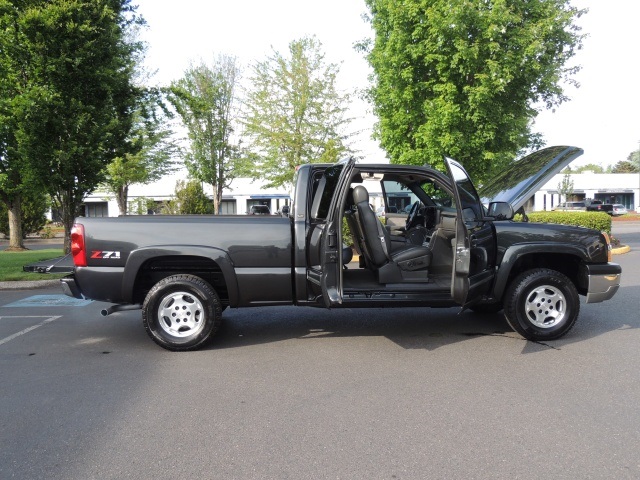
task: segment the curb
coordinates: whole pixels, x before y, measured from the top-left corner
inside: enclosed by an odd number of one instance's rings
[[[617,248],[613,248],[612,251],[612,255],[616,255],[628,253],[631,249],[630,246],[626,245],[624,245],[622,246]]]
[[[52,280],[23,281],[8,281],[0,282],[0,291],[5,290],[26,290],[42,288],[59,285],[61,279],[56,279]]]

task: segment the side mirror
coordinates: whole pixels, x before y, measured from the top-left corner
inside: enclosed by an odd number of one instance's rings
[[[290,212],[290,208],[288,205],[284,205],[281,209],[281,212],[282,216],[288,216]]]
[[[509,203],[505,202],[491,202],[488,207],[488,216],[493,218],[495,220],[511,220],[514,216],[514,212],[512,207]]]

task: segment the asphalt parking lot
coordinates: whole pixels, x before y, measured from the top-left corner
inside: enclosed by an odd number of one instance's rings
[[[623,266],[622,287],[611,302],[584,305],[577,325],[565,338],[547,344],[528,342],[513,333],[499,315],[458,314],[458,309],[332,310],[288,307],[226,310],[224,327],[211,346],[199,352],[171,353],[156,346],[145,334],[138,312],[123,312],[104,318],[98,313],[106,305],[91,301],[67,305],[57,288],[0,291],[0,478],[102,479],[106,478],[359,479],[493,478],[510,479],[640,478],[640,223],[614,227],[614,233],[633,250],[613,258]]]

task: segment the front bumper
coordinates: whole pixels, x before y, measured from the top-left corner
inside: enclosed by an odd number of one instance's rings
[[[585,265],[587,282],[588,286],[586,296],[586,303],[598,303],[612,298],[619,288],[621,277],[621,269],[620,265],[613,263],[593,265]]]

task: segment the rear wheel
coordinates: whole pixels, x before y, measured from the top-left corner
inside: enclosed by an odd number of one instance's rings
[[[574,326],[578,316],[580,305],[578,293],[572,281],[562,273],[550,269],[540,268],[524,272],[517,277],[506,291],[504,301],[504,313],[508,323],[513,329],[527,339],[536,341],[556,339],[564,335]]]
[[[190,275],[174,275],[159,281],[149,292],[144,301],[142,311],[143,323],[147,332],[154,342],[166,349],[174,351],[194,350],[200,347],[214,335],[220,325],[222,309],[219,298],[209,283],[196,276]]]

